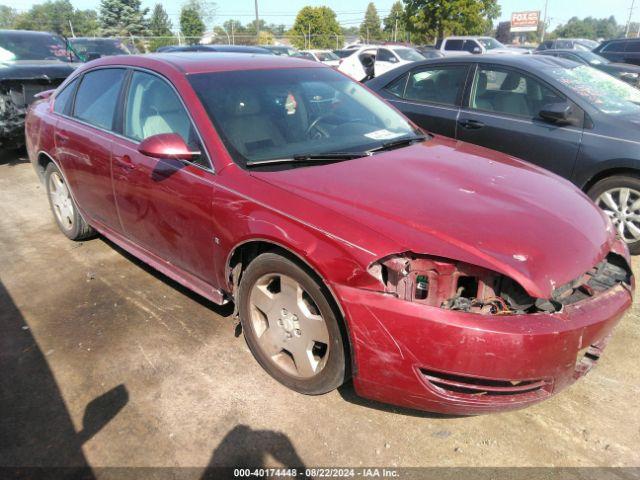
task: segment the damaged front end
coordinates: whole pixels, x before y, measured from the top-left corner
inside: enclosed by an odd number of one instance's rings
[[[473,265],[436,257],[406,253],[387,257],[371,265],[368,271],[383,283],[386,292],[394,295],[403,300],[449,310],[475,313],[485,315],[505,315],[560,312],[564,307],[592,297],[619,284],[630,287],[632,283],[632,275],[629,265],[624,257],[612,251],[605,259],[575,280],[554,289],[550,298],[534,298],[518,283],[505,275]]]
[[[28,107],[34,100],[37,94],[47,90],[55,88],[64,81],[64,78],[56,79],[45,78],[0,80],[0,146],[18,146],[24,142],[24,126],[25,118]]]

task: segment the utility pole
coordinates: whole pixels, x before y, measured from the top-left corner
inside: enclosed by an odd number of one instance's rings
[[[398,24],[398,16],[396,12],[395,24],[394,33],[394,40],[393,38],[394,43],[397,42],[397,38]]]
[[[260,30],[259,15],[258,4],[258,0],[254,0],[255,6],[256,27],[256,42],[259,46],[260,40]]]
[[[72,23],[70,19],[68,21],[69,24],[72,37],[73,38],[75,38],[76,37],[74,31]]]
[[[233,19],[231,22],[231,34],[232,44],[235,45],[234,30],[235,21]]]
[[[309,40],[308,49],[311,49],[311,25],[309,22],[308,27],[308,34]]]
[[[543,20],[543,24],[541,36],[541,40],[539,41],[543,42],[545,37],[547,22],[548,4],[548,0],[545,0],[544,15]]]
[[[629,10],[629,15],[626,27],[625,38],[628,37],[629,33],[632,15],[633,13],[635,0],[632,0],[630,9]]]

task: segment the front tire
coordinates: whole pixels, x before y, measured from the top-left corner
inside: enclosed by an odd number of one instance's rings
[[[591,187],[587,193],[590,198],[600,207],[611,220],[618,234],[626,243],[631,254],[640,254],[640,178],[628,175],[615,175],[601,180]]]
[[[273,253],[263,253],[251,262],[242,276],[238,292],[239,312],[245,339],[256,360],[273,378],[289,388],[300,393],[314,395],[326,393],[340,386],[347,378],[346,349],[338,318],[326,289],[300,266],[283,256]]]
[[[95,231],[86,222],[81,216],[75,203],[72,197],[63,175],[55,164],[52,162],[47,165],[45,172],[45,182],[50,206],[55,220],[59,228],[69,239],[77,241],[85,239],[95,235]]]

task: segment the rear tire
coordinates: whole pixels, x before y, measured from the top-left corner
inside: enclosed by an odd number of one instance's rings
[[[241,323],[247,344],[259,364],[275,379],[289,388],[300,393],[312,395],[324,394],[335,389],[344,383],[348,375],[346,347],[338,318],[326,288],[293,261],[275,253],[263,253],[253,260],[242,275],[237,298]]]
[[[63,175],[54,163],[50,161],[45,170],[45,183],[50,206],[55,220],[61,231],[70,239],[76,241],[83,240],[95,235],[95,230],[84,220],[79,212],[76,204],[72,197]]]
[[[587,194],[607,215],[611,220],[618,234],[626,243],[631,254],[635,255],[640,254],[640,178],[632,175],[616,175],[600,180],[589,189]]]

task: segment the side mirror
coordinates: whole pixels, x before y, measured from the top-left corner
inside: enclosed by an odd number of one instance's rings
[[[398,63],[398,59],[397,58],[392,56],[392,57],[389,58],[389,62],[392,63]]]
[[[475,48],[474,46],[472,53],[475,54],[481,54],[482,52],[481,48],[477,46]]]
[[[539,113],[539,117],[546,121],[559,125],[571,124],[570,117],[572,112],[572,108],[570,104],[566,102],[561,103],[556,103],[545,105]]]
[[[196,156],[200,155],[200,151],[190,151],[182,137],[175,133],[168,133],[164,134],[159,134],[151,136],[142,141],[138,146],[138,151],[144,155],[154,158],[164,159],[169,158],[183,160],[191,160]]]

